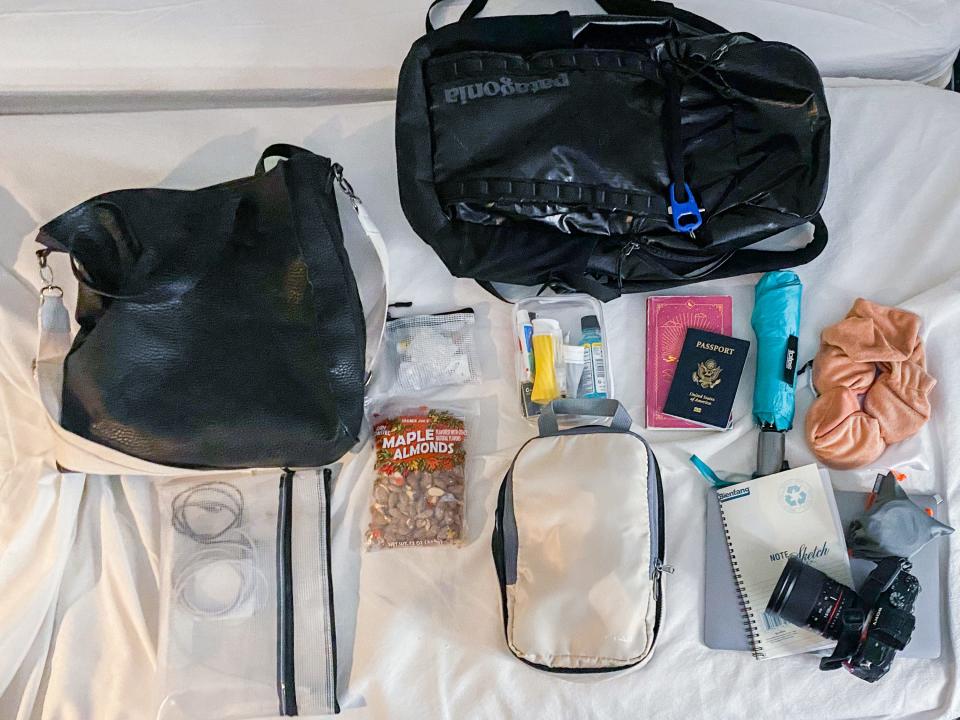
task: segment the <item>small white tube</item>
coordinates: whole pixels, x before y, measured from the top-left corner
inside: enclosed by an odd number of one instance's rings
[[[575,345],[563,345],[563,361],[565,366],[566,396],[570,398],[576,398],[578,394],[579,386],[585,363],[585,350],[583,346]]]

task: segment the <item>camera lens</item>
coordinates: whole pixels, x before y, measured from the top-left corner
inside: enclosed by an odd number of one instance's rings
[[[836,641],[842,632],[841,619],[846,609],[865,609],[862,600],[853,590],[835,581],[823,573],[795,558],[790,557],[775,587],[767,606],[767,611],[777,615],[796,625],[809,627],[825,637]]]

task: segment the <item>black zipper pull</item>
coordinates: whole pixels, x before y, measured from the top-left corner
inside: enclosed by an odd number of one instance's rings
[[[390,313],[390,308],[409,308],[413,306],[413,303],[409,301],[401,301],[388,304],[388,311],[386,317],[387,322],[398,319]]]
[[[632,252],[640,247],[639,243],[633,240],[631,240],[622,248],[617,260],[617,274],[618,288],[621,292],[623,288],[623,265],[625,260]]]
[[[457,314],[474,314],[475,310],[471,307],[465,307],[457,309],[426,314],[425,317],[442,317]],[[414,303],[406,301],[407,302],[399,302],[391,303],[388,308],[412,308]],[[415,317],[418,315],[405,315],[397,317],[388,313],[387,320],[389,321],[411,317]]]

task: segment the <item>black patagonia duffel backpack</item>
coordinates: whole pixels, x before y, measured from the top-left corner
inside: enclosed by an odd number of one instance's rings
[[[600,0],[607,16],[541,15],[475,18],[487,1],[473,0],[458,22],[432,30],[413,44],[399,75],[396,128],[399,187],[403,209],[414,230],[431,245],[455,276],[475,278],[490,289],[494,282],[587,292],[602,300],[705,280],[795,266],[813,260],[827,244],[827,230],[819,215],[827,187],[830,122],[821,79],[812,61],[794,46],[728,30],[662,1]],[[799,231],[755,245],[781,232],[811,222],[814,236]]]

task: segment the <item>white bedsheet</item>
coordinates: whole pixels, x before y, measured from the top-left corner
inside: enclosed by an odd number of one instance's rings
[[[269,0],[0,0],[0,94],[4,112],[56,112],[120,108],[157,109],[245,104],[274,105],[322,101],[336,103],[394,96],[398,68],[412,42],[424,32],[423,15],[428,0]],[[686,0],[677,4],[732,29],[752,32],[767,40],[782,40],[796,45],[812,56],[825,76],[850,76],[911,80],[944,86],[960,45],[960,5],[954,0]],[[597,7],[591,0],[491,0],[488,13],[576,11],[595,14]],[[467,1],[460,0],[437,12],[437,22],[452,18]]]
[[[499,481],[516,450],[534,431],[514,405],[510,311],[466,280],[455,280],[407,226],[399,206],[393,164],[393,106],[381,103],[332,108],[258,109],[71,116],[0,117],[0,418],[0,719],[146,720],[155,716],[151,693],[157,637],[158,514],[152,486],[147,479],[59,476],[49,465],[47,436],[29,382],[37,300],[33,236],[39,223],[98,192],[128,186],[195,187],[248,173],[261,149],[275,140],[301,143],[341,161],[391,247],[393,300],[411,300],[424,309],[475,305],[491,341],[484,342],[495,369],[486,382],[454,394],[482,398],[483,472],[468,485],[469,542],[461,549],[422,548],[362,554],[359,547],[371,480],[372,456],[366,447],[348,461],[334,491],[334,557],[342,704],[346,717],[404,718],[749,718],[811,720],[869,718],[941,719],[960,716],[957,651],[960,634],[960,534],[945,541],[943,571],[943,656],[939,661],[899,660],[880,684],[868,685],[843,672],[819,673],[811,656],[759,663],[742,654],[710,651],[701,643],[705,486],[686,460],[693,450],[716,468],[747,471],[753,467],[756,437],[750,419],[751,360],[735,407],[735,426],[729,433],[647,434],[662,464],[666,502],[666,554],[676,573],[666,577],[664,619],[654,657],[643,669],[589,681],[541,673],[518,662],[506,649],[489,541]],[[842,317],[857,295],[914,309],[925,316],[930,370],[940,381],[934,392],[935,419],[899,461],[917,460],[931,469],[910,471],[909,489],[943,495],[952,524],[960,526],[960,378],[955,369],[960,350],[960,204],[956,201],[960,180],[960,96],[906,83],[834,82],[827,93],[834,120],[830,190],[824,213],[832,238],[823,256],[799,271],[806,286],[801,356],[812,354],[820,328]],[[635,418],[643,418],[643,296],[632,296],[605,306],[617,391]],[[735,335],[750,338],[753,276],[692,287],[693,292],[724,291],[734,296]],[[811,459],[797,430],[789,438],[788,457],[796,464]],[[870,473],[836,474],[837,486],[868,488]],[[73,285],[62,262],[56,279]]]

